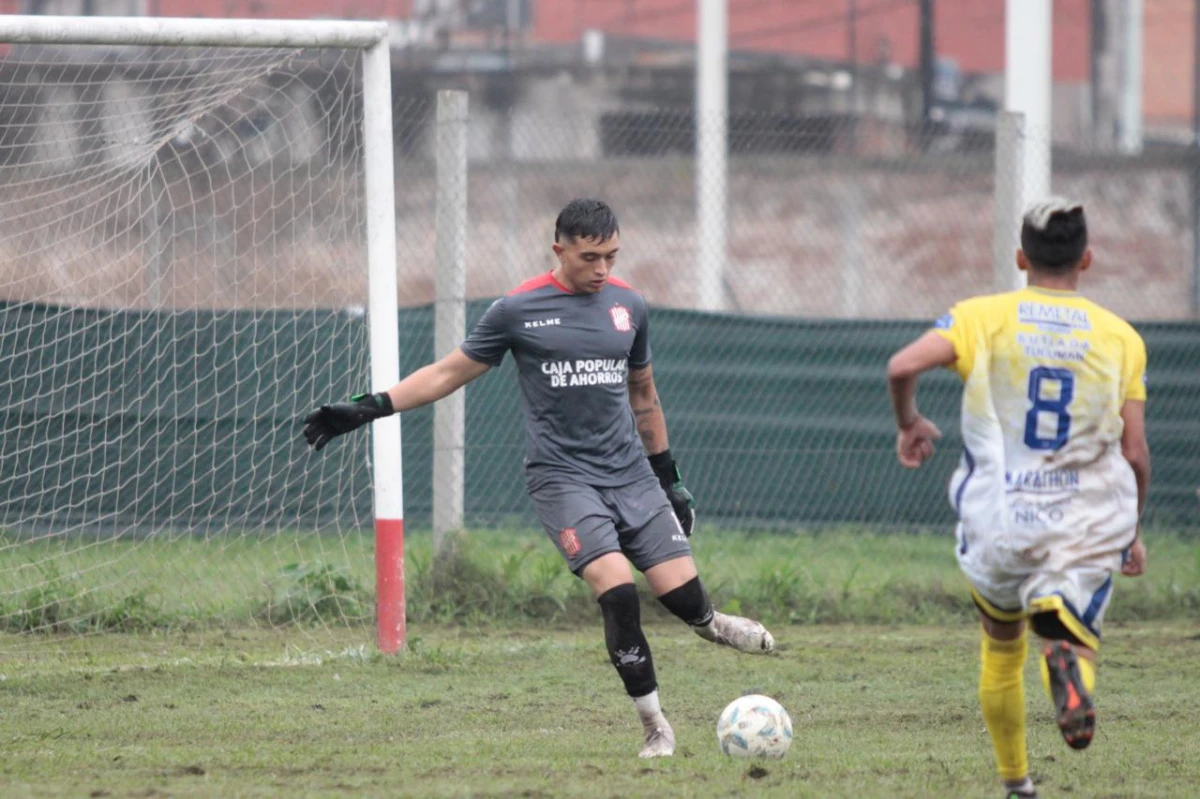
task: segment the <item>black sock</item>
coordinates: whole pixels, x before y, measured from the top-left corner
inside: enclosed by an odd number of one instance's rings
[[[640,623],[640,607],[636,587],[630,583],[617,586],[598,597],[604,621],[606,643],[610,657],[630,696],[635,698],[647,695],[657,689],[657,685],[651,653]]]
[[[701,627],[710,623],[713,617],[713,610],[711,602],[698,576],[657,598],[668,610],[686,623],[693,627]]]

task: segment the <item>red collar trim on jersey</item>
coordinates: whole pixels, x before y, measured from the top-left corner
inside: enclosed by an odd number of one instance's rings
[[[554,277],[553,270],[551,270],[546,276],[548,284],[553,285],[562,291],[568,293],[574,293],[570,289],[560,282]]]
[[[523,293],[547,286],[553,286],[565,293],[574,294],[571,290],[555,278],[552,270],[548,272],[525,281],[507,294],[511,295]],[[623,280],[610,276],[607,282],[615,287],[632,290],[631,286]]]
[[[569,289],[554,278],[552,271],[529,279],[508,293],[510,296],[535,290],[547,286],[553,286],[566,293],[571,293]]]

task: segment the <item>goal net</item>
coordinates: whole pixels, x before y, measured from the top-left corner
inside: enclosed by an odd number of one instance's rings
[[[116,44],[15,43],[0,48],[0,631],[73,633],[231,622],[271,625],[296,622],[309,631],[374,619],[370,437],[356,436],[314,458],[303,448],[298,421],[304,410],[370,385],[362,49],[353,47],[237,47]]]

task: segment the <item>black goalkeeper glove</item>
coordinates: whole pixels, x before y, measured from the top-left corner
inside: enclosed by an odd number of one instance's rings
[[[694,497],[684,485],[678,467],[668,449],[663,452],[648,456],[651,467],[659,480],[675,515],[685,535],[691,537],[695,520]]]
[[[303,434],[309,445],[319,451],[334,437],[348,433],[377,419],[392,415],[394,411],[389,394],[384,392],[373,394],[352,395],[350,402],[325,405],[308,414],[304,420]]]

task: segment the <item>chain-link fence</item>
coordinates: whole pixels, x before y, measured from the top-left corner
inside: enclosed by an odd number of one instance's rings
[[[849,120],[836,127],[796,120],[781,132],[732,131],[728,167],[728,247],[723,278],[726,308],[729,312],[824,318],[930,318],[959,298],[993,288],[993,236],[994,152],[989,141],[968,153],[922,153],[921,137],[905,129],[889,131],[897,155],[854,156],[851,149],[862,128]],[[618,131],[622,139],[649,142],[635,151],[663,151],[654,157],[601,151],[587,158],[570,158],[570,140],[584,153],[597,121],[549,118],[525,126],[521,160],[493,157],[469,163],[468,297],[498,296],[531,274],[553,265],[550,249],[555,213],[573,196],[601,195],[620,213],[622,228],[621,273],[658,307],[697,308],[695,265],[705,234],[697,228],[694,156],[660,144],[679,138],[680,114],[663,111]],[[1194,319],[1190,213],[1191,160],[1186,153],[1153,154],[1135,158],[1059,150],[1054,153],[1053,191],[1086,202],[1099,267],[1086,284],[1090,297],[1128,318],[1142,320]],[[435,171],[430,142],[428,156],[410,155],[398,167],[402,303],[417,305],[433,300]],[[397,109],[400,114],[432,115],[416,104]],[[538,142],[545,142],[547,157],[537,158]]]
[[[714,259],[696,201],[695,123],[689,111],[588,108],[577,103],[562,114],[472,112],[464,130],[467,177],[462,241],[469,327],[489,300],[554,265],[550,247],[556,212],[574,196],[601,196],[618,211],[623,232],[618,274],[645,294],[652,306],[656,373],[676,452],[707,520],[737,527],[824,523],[925,526],[951,520],[942,489],[957,448],[952,432],[931,467],[913,476],[893,464],[890,420],[882,374],[887,355],[960,298],[1004,286],[1016,273],[995,254],[996,154],[988,129],[965,136],[866,118],[740,114],[729,123],[726,250]],[[288,69],[227,61],[223,80],[208,66],[95,64],[65,65],[40,52],[32,61],[6,59],[4,179],[13,212],[3,222],[5,300],[144,313],[178,327],[180,314],[211,313],[237,328],[235,310],[313,312],[313,337],[327,323],[339,342],[366,305],[365,241],[361,235],[361,156],[353,69],[317,56],[288,55]],[[1196,376],[1190,153],[1158,152],[1130,158],[1056,148],[1052,189],[1086,202],[1097,263],[1084,279],[1084,293],[1141,325],[1151,349],[1150,431],[1159,466],[1150,513],[1170,525],[1199,526],[1194,407],[1186,400]],[[441,131],[433,100],[395,103],[397,245],[404,373],[434,358],[432,312],[439,262],[437,145]],[[532,523],[521,474],[522,433],[515,381],[508,365],[466,390],[465,524]],[[254,427],[229,432],[229,464],[254,449],[257,476],[281,475],[281,485],[264,488],[296,518],[324,518],[292,467],[301,453],[280,426],[270,449],[238,447],[237,436],[256,436]],[[404,416],[406,505],[412,523],[428,524],[434,503],[432,410]],[[196,479],[197,466],[164,477],[135,457],[118,458],[144,509],[174,507],[153,498]],[[337,486],[351,526],[371,516],[362,449],[355,449]],[[925,404],[949,432],[956,428],[956,385],[947,375],[930,379]],[[321,378],[335,396],[365,387],[361,351],[354,369]],[[307,381],[276,408],[280,421],[320,399]],[[701,263],[719,267],[719,312],[699,293]],[[230,84],[245,75],[245,86],[206,112],[206,87]],[[294,351],[301,336],[290,344],[264,340],[238,362]],[[206,496],[222,496],[234,474],[218,461],[203,470],[216,481]],[[135,148],[137,120],[120,108],[136,108],[158,137]],[[6,382],[24,397],[33,373]],[[18,519],[30,488],[9,496]],[[121,162],[144,151],[149,169]],[[1028,146],[1049,153],[1039,135],[1025,135]],[[175,450],[181,463],[212,456]],[[283,518],[265,504],[253,517]],[[55,97],[75,103],[68,119]]]
[[[929,379],[922,404],[949,433],[931,467],[913,475],[896,466],[882,368],[889,354],[961,298],[1013,286],[1017,205],[1008,216],[1011,244],[995,253],[996,154],[992,138],[975,139],[968,151],[943,152],[939,138],[881,124],[812,122],[764,117],[731,127],[728,166],[728,248],[722,260],[722,312],[708,312],[698,290],[706,231],[696,212],[696,159],[687,150],[695,131],[686,114],[661,111],[614,128],[602,114],[592,119],[555,116],[500,124],[507,153],[470,160],[463,239],[470,324],[492,298],[556,264],[550,250],[555,214],[573,196],[600,196],[614,206],[622,222],[619,273],[650,300],[657,381],[667,410],[672,443],[707,520],[737,527],[819,522],[909,526],[948,523],[952,518],[943,487],[957,455],[957,382],[944,374]],[[1183,400],[1197,375],[1189,214],[1192,158],[1170,154],[1127,158],[1051,149],[1042,135],[1022,134],[1034,171],[1054,160],[1053,191],[1081,199],[1088,207],[1096,265],[1084,278],[1083,292],[1140,326],[1149,343],[1152,375],[1151,436],[1159,465],[1150,517],[1171,525],[1200,525],[1195,448],[1176,435],[1196,425]],[[521,475],[522,433],[514,378],[508,366],[467,389],[465,505],[467,525],[531,521]],[[428,156],[442,130],[430,124],[426,145],[400,163],[402,302],[419,305],[434,300],[435,270],[451,267],[435,258],[436,167]],[[431,414],[416,411],[404,418],[409,514],[423,520],[437,498],[413,464],[425,462]],[[414,367],[430,356],[428,332],[419,323],[402,347]],[[1045,172],[1034,172],[1025,187],[1049,184]]]

